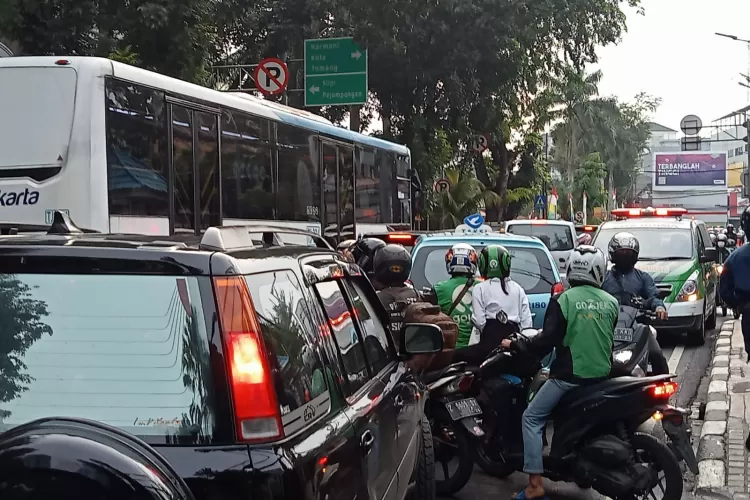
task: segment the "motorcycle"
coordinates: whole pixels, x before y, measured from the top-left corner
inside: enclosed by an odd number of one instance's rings
[[[620,310],[617,325],[614,332],[614,338],[612,372],[611,377],[628,376],[645,377],[649,370],[649,336],[656,336],[656,331],[647,324],[649,320],[655,318],[654,314],[643,308],[643,300],[634,297],[631,301],[631,305],[620,305]]]
[[[643,300],[635,296],[632,300],[632,306],[621,305],[617,326],[614,333],[614,345],[613,356],[612,377],[632,376],[637,377],[646,377],[648,370],[648,335],[656,336],[656,330],[647,323],[655,318],[654,313],[643,308]],[[698,463],[693,449],[691,445],[691,430],[687,422],[687,410],[671,406],[662,412],[655,414],[655,418],[660,421],[665,434],[669,439],[669,446],[679,461],[684,461],[688,467],[694,474],[698,474]]]
[[[474,461],[474,450],[481,441],[485,434],[478,420],[482,414],[482,410],[478,402],[472,397],[466,398],[464,395],[472,385],[474,375],[465,369],[466,363],[455,363],[441,370],[424,374],[421,378],[428,388],[429,396],[426,406],[426,414],[430,422],[435,450],[436,469],[439,463],[443,476],[441,480],[436,473],[436,492],[438,496],[450,496],[461,490],[469,481],[473,471]],[[455,458],[459,463],[452,473],[449,466]]]
[[[668,500],[681,498],[683,483],[679,462],[669,447],[650,435],[637,432],[637,428],[650,417],[673,413],[675,409],[666,402],[676,391],[675,375],[661,375],[654,377],[621,377],[574,389],[564,396],[551,416],[555,430],[549,452],[544,458],[545,476],[553,480],[574,482],[583,488],[592,487],[602,494],[614,498],[639,496],[657,486],[659,470],[663,471],[666,483],[663,498]],[[530,375],[528,369],[517,376],[507,374],[508,362],[520,357],[517,367],[529,362],[523,358],[531,355],[518,350],[511,352],[498,348],[479,366],[480,378],[483,382],[479,401],[483,408],[483,426],[488,437],[477,455],[488,460],[495,476],[503,477],[523,468],[523,448],[521,425],[523,412],[536,393],[535,387],[543,383],[543,375]],[[685,437],[675,434],[676,440]]]

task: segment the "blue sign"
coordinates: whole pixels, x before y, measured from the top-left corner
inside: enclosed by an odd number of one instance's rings
[[[481,227],[484,223],[484,218],[481,213],[477,213],[466,217],[463,221],[465,225],[469,226],[469,228],[473,229],[477,229]]]
[[[535,194],[534,203],[534,208],[539,210],[543,210],[546,206],[547,202],[546,197],[546,195],[540,194],[536,195]]]

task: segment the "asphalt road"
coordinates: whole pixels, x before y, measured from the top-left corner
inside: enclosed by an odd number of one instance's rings
[[[707,369],[715,341],[718,335],[718,330],[713,330],[708,334],[706,343],[699,347],[686,346],[684,336],[660,336],[659,341],[672,371],[678,375],[677,381],[679,386],[677,395],[673,399],[671,403],[681,407],[688,408],[695,397],[701,380]],[[499,480],[484,474],[479,467],[475,467],[471,480],[464,489],[457,493],[454,497],[461,500],[475,500],[479,498],[509,499],[526,485],[527,478],[525,474],[517,473],[505,480]],[[582,490],[574,484],[552,482],[545,480],[547,492],[551,498],[583,500],[603,500],[607,498],[592,490]],[[685,490],[682,497],[687,500],[696,498],[691,494],[694,479],[688,471],[685,475]],[[659,437],[663,438],[662,426],[655,426],[653,420],[644,424],[644,429],[653,433]],[[719,317],[716,325],[720,327],[724,320],[729,318]]]

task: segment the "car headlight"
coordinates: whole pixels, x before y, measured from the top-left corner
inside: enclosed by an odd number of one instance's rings
[[[684,283],[677,297],[677,301],[688,301],[693,302],[698,299],[698,284],[697,280],[699,275],[698,270],[694,270],[690,275]]]

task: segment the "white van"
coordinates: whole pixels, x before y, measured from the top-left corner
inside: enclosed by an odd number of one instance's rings
[[[514,220],[505,222],[504,231],[509,234],[529,236],[539,238],[551,252],[557,265],[561,275],[565,276],[568,261],[572,251],[576,247],[575,227],[572,222],[560,220],[529,219],[531,220]]]

